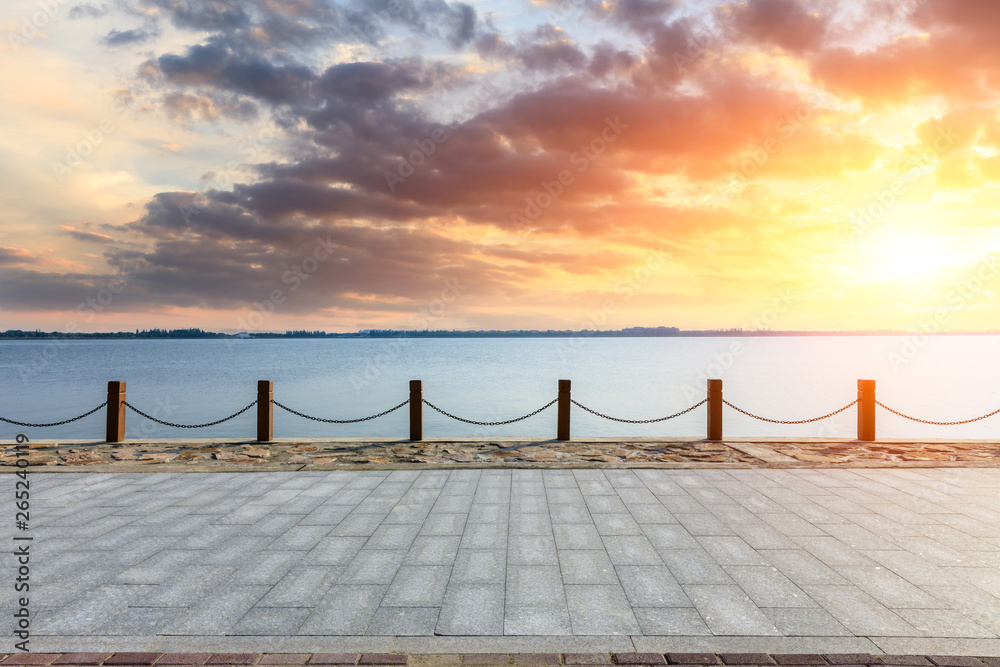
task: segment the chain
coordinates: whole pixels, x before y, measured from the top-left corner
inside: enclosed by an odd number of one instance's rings
[[[876,400],[876,404],[896,415],[906,419],[921,423],[933,425],[957,425],[971,423],[982,420],[1000,413],[1000,409],[994,411],[990,413],[974,418],[966,420],[946,422],[932,421],[915,418],[904,414],[893,409]]]
[[[349,423],[355,423],[367,421],[375,419],[390,413],[400,408],[409,403],[409,400],[404,401],[394,407],[374,415],[367,417],[355,419],[342,420],[330,419],[326,419],[310,416],[294,410],[283,405],[277,401],[271,400],[274,405],[300,417],[320,422],[329,423],[338,423],[342,424]]]
[[[237,412],[229,416],[219,420],[203,424],[195,424],[191,425],[170,423],[163,420],[158,419],[139,410],[127,402],[123,404],[141,416],[152,421],[166,426],[178,428],[201,428],[216,425],[228,421],[245,412],[255,405],[258,401],[254,400],[253,402]]]
[[[540,408],[530,413],[518,418],[502,421],[489,422],[469,420],[458,417],[439,408],[424,399],[423,402],[431,408],[444,415],[459,421],[475,425],[488,426],[495,426],[508,424],[524,420],[537,414],[550,407],[558,401],[558,397]]]
[[[658,422],[668,420],[685,414],[699,407],[707,402],[707,398],[683,411],[661,418],[641,420],[635,420],[615,418],[598,412],[587,407],[581,404],[574,399],[571,399],[571,402],[586,411],[603,418],[618,422],[636,424],[641,424]]]
[[[49,427],[62,425],[76,421],[92,414],[103,408],[108,404],[105,402],[93,409],[79,416],[61,421],[52,423],[36,424],[19,422],[0,417],[0,421],[15,425],[33,428]]]
[[[745,415],[762,421],[779,424],[800,424],[814,422],[822,420],[840,413],[855,405],[858,401],[856,400],[837,410],[825,415],[811,419],[797,420],[780,420],[770,419],[758,416],[741,409],[723,399],[724,404]]]

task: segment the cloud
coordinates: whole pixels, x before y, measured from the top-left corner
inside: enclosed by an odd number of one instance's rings
[[[937,156],[938,162],[935,172],[935,180],[940,187],[977,188],[988,182],[1000,180],[998,176],[996,151],[1000,146],[1000,119],[993,107],[978,108],[977,107],[955,108],[940,117],[929,118],[916,126],[914,130],[925,153]]]
[[[536,29],[532,35],[523,37],[521,42],[515,50],[518,59],[528,70],[554,71],[562,69],[579,70],[586,64],[587,58],[581,49],[558,27],[548,24]]]
[[[640,35],[648,33],[660,25],[678,9],[679,3],[674,0],[617,0],[609,2],[594,3],[590,7],[592,12],[609,22],[626,27]]]
[[[94,5],[84,4],[78,4],[69,10],[68,17],[75,20],[87,18],[96,19],[104,17],[110,12],[110,8],[105,5],[99,7]]]
[[[163,98],[162,107],[168,118],[174,122],[186,122],[194,120],[201,120],[214,121],[222,117],[245,121],[252,120],[258,117],[259,113],[257,106],[248,100],[241,100],[229,94],[206,96],[201,96],[185,93],[169,93]]]
[[[758,173],[764,177],[795,178],[805,179],[814,178],[825,179],[842,177],[851,172],[868,170],[874,166],[877,159],[887,152],[871,135],[848,131],[842,128],[824,128],[820,126],[809,126],[797,130],[786,140],[779,133],[774,136],[777,148],[773,154],[768,154]],[[759,160],[759,149],[756,154]]]
[[[810,67],[813,76],[831,90],[875,104],[898,104],[923,97],[942,95],[959,102],[983,102],[993,99],[1000,82],[1000,54],[995,47],[1000,34],[1000,5],[980,0],[925,0],[905,7],[917,9],[880,18],[884,21],[895,22],[911,28],[874,48],[860,48],[856,46],[833,45],[810,56]]]
[[[484,33],[476,41],[478,53],[485,59],[504,60],[518,65],[529,71],[548,72],[580,71],[586,66],[588,59],[583,50],[560,28],[552,24],[544,24],[530,31],[526,31],[519,36],[515,44],[508,43],[499,32]]]
[[[985,109],[965,108],[952,110],[940,117],[931,118],[916,125],[914,129],[924,148],[943,155],[966,149],[975,144],[980,136],[993,121],[994,109]]]
[[[20,248],[0,247],[0,265],[9,265],[31,263],[37,261],[37,257],[30,251],[26,249]]]
[[[775,45],[792,52],[799,53],[816,50],[823,46],[830,18],[822,13],[810,11],[802,0],[748,0],[729,8],[731,19],[729,25],[732,33],[747,40],[766,45]]]
[[[247,27],[251,22],[251,17],[247,9],[255,3],[236,3],[225,0],[200,0],[196,2],[169,0],[141,0],[142,3],[169,17],[174,26],[190,30],[219,32],[223,33]]]
[[[251,96],[275,104],[289,104],[305,95],[307,86],[315,78],[310,69],[300,65],[287,66],[275,65],[262,59],[241,57],[222,44],[211,42],[190,47],[184,55],[167,54],[159,57],[156,62],[159,71],[168,83],[184,87],[202,86]]]
[[[113,47],[124,46],[143,43],[157,36],[157,32],[138,29],[133,29],[122,31],[112,29],[100,42],[106,46]]]
[[[378,44],[387,38],[393,28],[401,27],[420,35],[441,39],[453,49],[462,48],[474,39],[479,23],[475,7],[463,2],[448,3],[443,0],[349,0],[343,3],[335,3],[322,0],[248,0],[238,3],[225,0],[201,0],[197,2],[178,2],[174,0],[139,0],[146,6],[167,17],[175,27],[188,31],[214,33],[234,48],[306,48],[339,43]]]
[[[749,219],[709,209],[687,209],[651,203],[624,203],[639,174],[687,173],[690,178],[718,178],[751,141],[767,136],[776,121],[800,104],[797,96],[735,71],[700,79],[701,94],[667,92],[630,83],[613,90],[565,77],[505,100],[461,123],[441,125],[411,98],[464,83],[462,68],[409,58],[333,65],[309,80],[307,93],[291,107],[308,125],[298,138],[310,140],[309,148],[279,163],[257,165],[258,181],[233,185],[232,191],[166,192],[155,195],[128,231],[153,243],[152,251],[115,249],[107,254],[112,267],[130,273],[154,302],[177,307],[238,308],[288,281],[320,238],[328,256],[321,271],[300,280],[294,312],[358,306],[353,295],[366,293],[382,304],[414,298],[451,274],[476,285],[483,298],[510,298],[529,289],[522,281],[564,274],[591,277],[625,266],[631,255],[614,252],[555,252],[541,245],[529,251],[465,236],[450,238],[455,224],[519,231],[511,218],[542,193],[560,189],[555,202],[529,223],[538,242],[555,235],[594,243],[609,238],[638,248],[660,237],[680,241],[718,230],[751,226]],[[199,56],[200,68],[170,70],[178,77],[215,84],[227,92],[237,85],[225,74],[225,60]],[[393,192],[384,178],[428,142],[435,150],[421,154],[422,164]],[[816,140],[815,153],[831,152],[831,144]],[[184,104],[207,106],[192,96]],[[439,130],[440,142],[428,138]]]
[[[133,0],[131,18],[144,15],[143,29],[105,32],[104,46],[144,44],[139,76],[129,89],[139,103],[156,104],[172,126],[141,145],[162,147],[152,183],[182,164],[204,174],[132,199],[140,211],[124,228],[64,226],[65,239],[100,244],[104,265],[76,272],[45,262],[43,274],[33,256],[1,251],[3,303],[28,308],[32,299],[56,309],[99,287],[104,269],[134,275],[121,309],[240,309],[281,289],[289,299],[282,311],[301,315],[356,311],[388,317],[411,309],[449,277],[470,284],[477,310],[553,312],[580,295],[598,296],[652,247],[662,247],[671,258],[669,283],[643,304],[730,305],[799,274],[824,285],[818,262],[837,263],[828,238],[838,232],[840,210],[820,197],[871,177],[887,177],[904,155],[933,150],[942,132],[961,127],[958,138],[938,153],[938,186],[974,188],[1000,173],[1000,124],[988,101],[998,88],[997,17],[993,5],[969,0],[924,0],[912,15],[887,2],[831,3],[824,0],[750,0],[713,6],[665,0],[581,0],[571,22],[544,16],[539,24],[446,0],[202,0]],[[236,177],[218,177],[221,149],[202,164],[200,136],[247,136],[257,120],[281,136]],[[711,196],[765,146],[776,147],[724,197]],[[462,106],[485,81],[492,86],[476,105]],[[812,197],[794,198],[822,183],[836,184]],[[169,47],[152,40],[160,26],[170,37]],[[114,55],[132,64],[139,56],[123,48]],[[559,10],[562,3],[539,1],[540,11]],[[886,30],[851,31],[867,21]]]
[[[608,42],[601,42],[593,47],[591,60],[587,71],[594,76],[601,78],[612,76],[627,76],[638,64],[640,60],[636,55],[629,51],[620,49]]]
[[[114,241],[111,236],[106,235],[79,229],[64,224],[61,228],[67,235],[79,241],[106,244]]]

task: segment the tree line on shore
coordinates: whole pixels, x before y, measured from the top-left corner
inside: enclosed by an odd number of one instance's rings
[[[169,329],[158,328],[115,332],[81,332],[67,333],[55,331],[48,332],[38,329],[31,331],[12,329],[0,332],[0,339],[222,339],[230,339],[236,337],[260,339],[279,339],[384,338],[503,338],[536,337],[647,337],[780,336],[855,335],[902,335],[910,332],[895,330],[819,331],[748,330],[740,328],[697,330],[682,330],[676,327],[659,326],[600,330],[536,330],[418,330],[370,329],[345,333],[329,333],[325,331],[289,330],[282,332],[244,332],[236,334],[206,331],[199,328]]]

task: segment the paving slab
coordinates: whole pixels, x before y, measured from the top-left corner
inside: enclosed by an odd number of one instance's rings
[[[44,472],[32,468],[32,519],[29,531],[0,530],[0,539],[31,537],[31,634],[32,650],[89,653],[132,651],[239,653],[606,653],[868,654],[998,656],[1000,646],[1000,468],[716,468],[365,470],[157,473],[107,472]],[[14,646],[13,616],[6,613],[0,627],[0,650]],[[12,496],[14,477],[0,475],[0,496]],[[14,577],[14,568],[0,564],[0,577]]]

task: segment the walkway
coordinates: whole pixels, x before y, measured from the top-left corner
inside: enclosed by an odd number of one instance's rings
[[[31,473],[31,530],[31,575],[32,651],[190,651],[483,653],[596,651],[933,654],[1000,655],[1000,469],[679,469],[328,471],[249,473]],[[8,589],[0,633],[6,651],[12,644],[14,593]],[[13,499],[14,475],[1,476],[1,497]],[[13,560],[5,559],[0,581],[14,584]],[[2,536],[12,545],[13,516]]]

